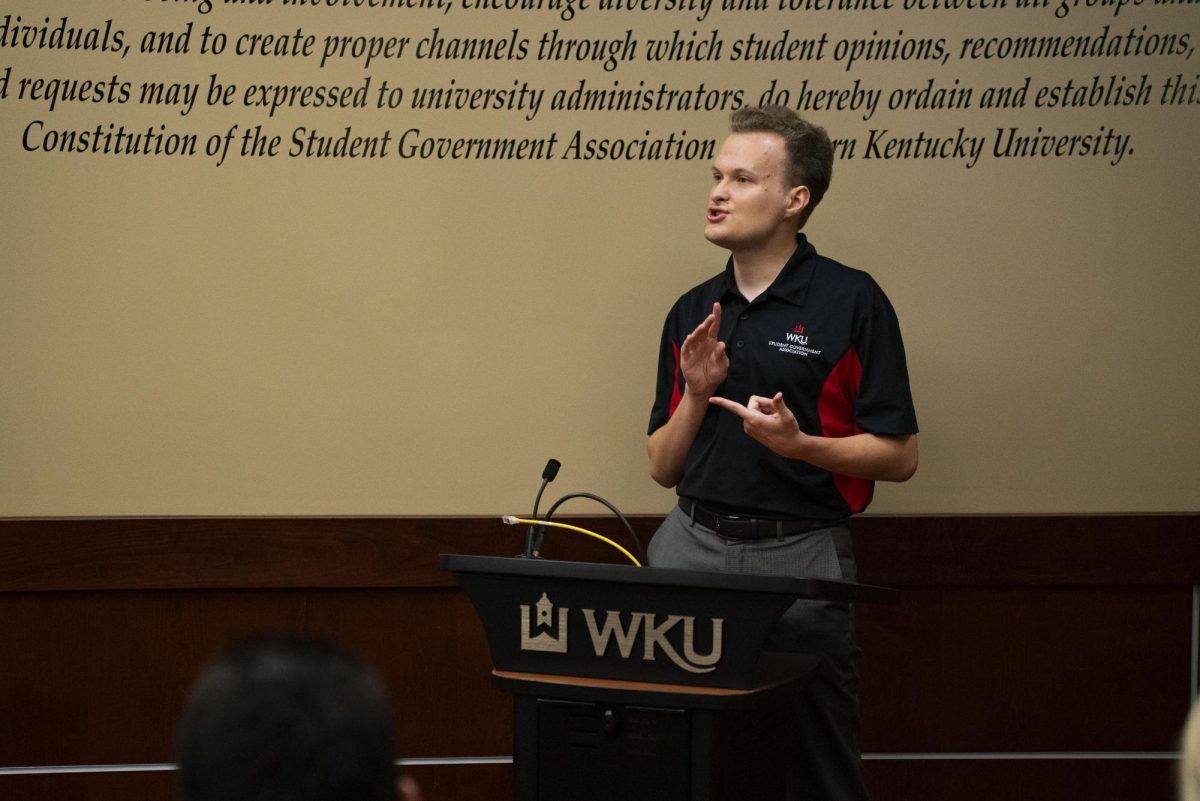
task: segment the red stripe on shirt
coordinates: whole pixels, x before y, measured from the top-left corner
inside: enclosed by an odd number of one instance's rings
[[[862,365],[856,350],[852,346],[833,368],[823,385],[818,400],[818,411],[821,422],[823,435],[827,437],[844,437],[863,432],[855,423],[855,403],[862,374]],[[861,512],[872,500],[874,481],[833,473],[835,485],[853,513]]]
[[[675,365],[673,383],[668,416],[670,418],[676,410],[682,399],[682,394],[679,387],[680,368],[681,354],[679,346],[672,342],[672,347]]]

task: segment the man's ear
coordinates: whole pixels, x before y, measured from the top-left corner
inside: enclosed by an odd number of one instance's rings
[[[811,194],[807,186],[802,185],[793,187],[789,190],[785,209],[785,213],[789,216],[798,216],[809,205],[811,198]]]
[[[398,786],[400,801],[424,801],[418,783],[411,777],[406,775],[400,777],[397,782]]]

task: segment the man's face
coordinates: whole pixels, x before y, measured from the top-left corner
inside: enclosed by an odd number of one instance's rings
[[[787,177],[787,155],[783,138],[773,133],[734,133],[725,140],[713,164],[714,185],[710,194],[704,236],[713,243],[736,252],[750,250],[794,235],[796,230],[797,202],[807,202],[807,190],[790,186]]]

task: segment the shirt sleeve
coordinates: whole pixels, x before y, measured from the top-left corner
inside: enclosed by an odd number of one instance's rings
[[[682,378],[679,365],[681,343],[677,341],[675,322],[678,316],[678,303],[667,316],[664,324],[659,349],[655,397],[649,420],[648,434],[652,434],[669,420],[682,398]]]
[[[872,280],[855,335],[855,346],[862,363],[862,375],[855,402],[855,423],[861,430],[880,435],[901,435],[918,433],[918,427],[911,391],[903,342],[897,317],[892,305],[880,287]]]

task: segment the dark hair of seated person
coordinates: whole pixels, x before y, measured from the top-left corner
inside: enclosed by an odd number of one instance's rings
[[[302,634],[259,635],[236,644],[210,664],[195,684],[176,732],[176,758],[182,795],[186,801],[398,801],[392,710],[380,677],[364,662],[327,640]]]

